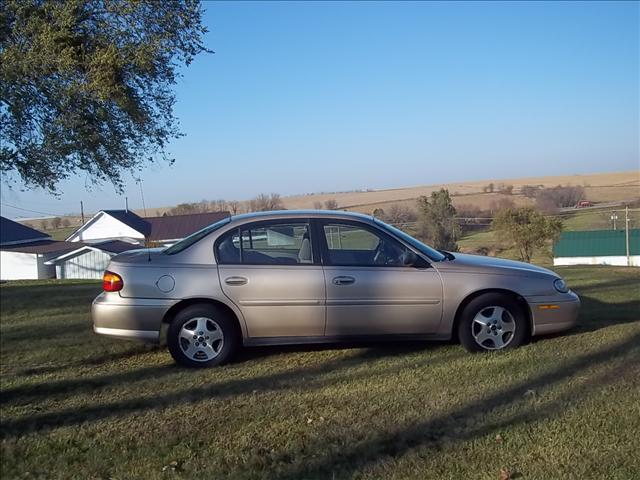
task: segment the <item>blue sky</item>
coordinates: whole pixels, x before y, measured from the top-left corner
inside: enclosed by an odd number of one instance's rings
[[[176,166],[152,165],[143,175],[147,208],[203,199],[247,199],[261,192],[296,193],[389,187],[480,179],[630,170],[639,167],[640,12],[638,2],[500,3],[269,3],[206,3],[207,45],[217,53],[198,57],[176,87],[176,112],[185,136],[170,145]],[[63,194],[58,200],[40,191],[2,190],[2,215],[32,215],[5,205],[52,213],[77,212],[80,199],[88,211],[123,207],[124,201],[109,184],[88,189],[83,177],[62,184]],[[132,180],[125,191],[131,207],[141,208],[140,192]]]

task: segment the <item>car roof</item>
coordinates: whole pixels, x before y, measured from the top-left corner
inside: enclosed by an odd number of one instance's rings
[[[281,210],[277,211],[254,212],[231,216],[231,224],[237,221],[260,220],[283,219],[290,218],[316,218],[351,219],[364,220],[370,222],[373,220],[373,216],[355,212],[329,210]]]

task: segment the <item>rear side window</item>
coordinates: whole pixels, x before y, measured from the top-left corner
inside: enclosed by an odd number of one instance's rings
[[[217,245],[217,257],[220,264],[274,265],[284,265],[309,264],[313,263],[312,247],[310,235],[310,229],[308,223],[274,223],[242,227],[227,234]]]
[[[227,224],[231,221],[231,217],[227,217],[194,233],[173,245],[165,249],[162,253],[169,255],[173,255],[181,252],[216,230]]]

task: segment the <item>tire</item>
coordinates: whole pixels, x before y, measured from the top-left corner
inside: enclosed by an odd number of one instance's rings
[[[169,352],[176,362],[186,367],[199,368],[217,366],[229,362],[239,347],[240,339],[240,332],[234,319],[222,309],[213,305],[197,304],[185,308],[177,313],[167,331],[167,341]]]
[[[520,305],[510,296],[499,293],[488,293],[479,296],[470,301],[464,308],[461,314],[457,333],[461,344],[470,352],[480,352],[513,349],[525,343],[529,337],[529,324],[525,313]]]

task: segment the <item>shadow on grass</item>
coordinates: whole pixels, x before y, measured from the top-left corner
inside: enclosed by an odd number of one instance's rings
[[[561,413],[565,407],[565,403],[609,383],[625,381],[624,375],[637,381],[638,370],[640,335],[635,335],[629,339],[596,352],[583,355],[564,365],[469,404],[436,417],[393,432],[376,435],[370,439],[325,455],[321,454],[277,477],[282,480],[305,478],[329,478],[339,472],[341,477],[350,477],[362,468],[375,464],[386,457],[398,457],[417,447],[437,450],[444,444],[456,443],[482,437],[507,427],[535,421]],[[557,399],[544,404],[519,408],[515,414],[502,416],[497,420],[487,420],[489,412],[501,411],[522,401],[529,391],[536,391],[556,385],[587,370],[623,357],[633,354],[633,361],[626,362],[624,367],[611,368],[563,394]],[[326,452],[327,439],[319,438],[316,443],[306,446],[309,451]]]
[[[148,353],[162,350],[164,352],[164,348],[160,346],[141,343],[122,351],[105,352],[97,356],[93,356],[79,359],[75,361],[58,364],[31,366],[17,370],[12,373],[13,376],[23,376],[40,375],[54,373],[66,370],[72,368],[97,366],[112,362],[123,360]]]
[[[80,336],[88,336],[93,333],[85,319],[78,319],[78,320],[62,324],[58,323],[53,323],[48,325],[44,324],[13,325],[2,333],[2,342],[5,349],[9,344],[12,347],[25,344],[30,345],[37,341],[41,341],[50,342],[52,339],[65,337],[72,338],[77,338]]]
[[[317,344],[307,344],[291,345],[242,347],[232,362],[234,364],[241,364],[246,362],[287,353],[318,352],[332,350],[367,349],[367,353],[362,351],[361,356],[369,355],[372,359],[381,356],[394,356],[429,350],[437,348],[443,344],[442,342],[410,341],[391,342],[382,340],[378,341],[357,341]],[[379,349],[383,351],[378,352]]]
[[[160,393],[151,397],[140,397],[117,402],[107,403],[36,415],[0,422],[1,438],[17,437],[34,431],[47,430],[65,426],[95,421],[116,416],[173,406],[178,404],[193,403],[214,398],[227,397],[244,394],[302,388],[306,391],[317,389],[338,382],[350,381],[382,374],[393,374],[408,368],[406,364],[402,364],[380,370],[365,369],[354,374],[340,375],[341,370],[360,366],[376,361],[405,354],[416,349],[392,347],[369,349],[365,350],[351,357],[343,357],[326,362],[264,376],[233,380],[171,393],[164,395]],[[125,381],[133,382],[168,374],[180,370],[176,365],[137,370],[129,373],[42,384],[14,389],[7,392],[11,401],[21,401],[36,396],[45,396],[55,393],[68,393],[69,389],[88,390],[104,387]],[[462,351],[458,351],[431,358],[422,364],[431,366],[452,361],[465,355]],[[199,375],[198,371],[181,369],[184,374]],[[304,377],[304,385],[299,381]]]
[[[157,379],[178,371],[179,367],[173,364],[168,365],[148,367],[120,373],[95,377],[80,377],[75,379],[41,383],[4,390],[0,399],[0,404],[11,403],[22,403],[31,402],[39,397],[48,397],[54,395],[94,391],[101,388],[150,379]]]

